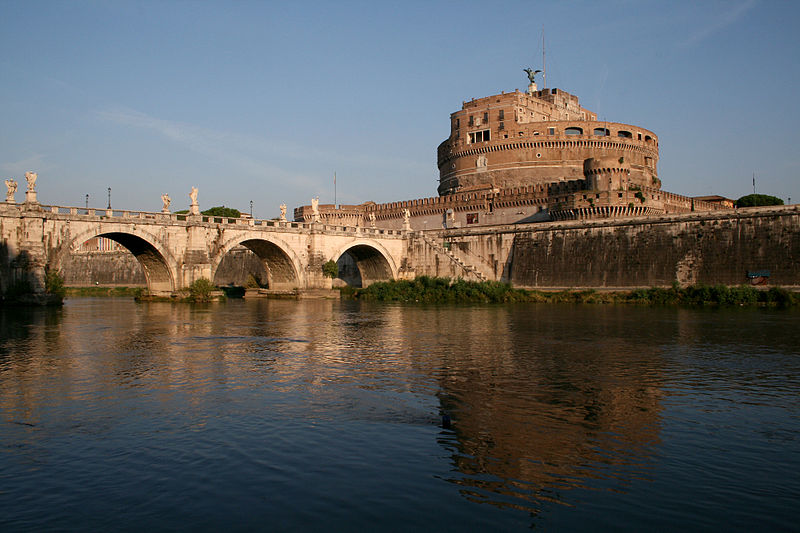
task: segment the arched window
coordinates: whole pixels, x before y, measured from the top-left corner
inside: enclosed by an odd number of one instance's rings
[[[565,134],[568,135],[582,135],[583,133],[583,129],[579,127],[569,127],[565,129]]]
[[[632,133],[628,131],[623,130],[619,130],[617,134],[619,138],[632,138]]]
[[[594,135],[597,136],[609,136],[610,134],[609,130],[606,128],[595,128],[594,131]]]

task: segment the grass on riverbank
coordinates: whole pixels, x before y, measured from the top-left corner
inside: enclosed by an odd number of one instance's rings
[[[786,307],[800,305],[800,295],[775,287],[763,291],[749,286],[728,287],[723,285],[711,286],[700,285],[685,287],[656,288],[621,291],[570,290],[550,292],[516,289],[505,283],[493,282],[470,282],[459,279],[454,281],[447,278],[433,278],[424,276],[415,279],[375,283],[365,288],[346,287],[342,289],[342,297],[367,300],[433,303],[499,303],[522,302],[557,303],[601,303],[659,305],[715,306],[773,306]]]
[[[66,287],[66,297],[94,297],[98,296],[121,297],[135,297],[140,296],[146,292],[145,287],[112,287],[91,286],[87,287]]]

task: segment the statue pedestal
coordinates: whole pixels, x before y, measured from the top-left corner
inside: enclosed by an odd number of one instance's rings
[[[170,212],[169,208],[162,208],[162,214],[170,214]]]
[[[26,191],[26,203],[37,204],[38,202],[37,198],[37,194],[35,190],[30,190]]]
[[[192,204],[190,207],[190,214],[193,215],[200,215],[199,205],[197,204]]]

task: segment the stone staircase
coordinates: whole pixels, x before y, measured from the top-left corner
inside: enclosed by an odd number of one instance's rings
[[[477,278],[478,281],[483,282],[488,281],[488,278],[476,268],[474,266],[466,264],[448,249],[435,242],[435,241],[420,233],[420,235],[423,241],[440,255],[442,255],[446,257],[466,274],[462,277],[467,280],[471,278]]]

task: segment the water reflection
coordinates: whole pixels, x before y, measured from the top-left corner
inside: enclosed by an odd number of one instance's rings
[[[713,476],[733,502],[754,483],[762,494],[775,490],[775,502],[800,491],[796,481],[739,480],[740,472],[768,472],[757,458],[770,457],[771,476],[797,463],[800,362],[796,313],[650,309],[603,306],[408,306],[332,301],[237,301],[206,305],[138,304],[122,299],[72,300],[61,310],[0,311],[0,422],[4,434],[0,468],[0,512],[31,528],[47,529],[79,514],[83,501],[112,493],[106,510],[84,526],[118,526],[120,507],[142,519],[174,515],[174,525],[223,525],[244,501],[295,526],[296,516],[340,516],[340,527],[367,526],[375,520],[406,520],[411,504],[417,512],[417,527],[503,529],[531,525],[531,518],[566,509],[573,516],[594,516],[599,507],[647,515],[660,506],[671,509],[676,525],[710,515],[709,509],[695,512],[682,496],[700,471]],[[31,494],[50,498],[47,511],[28,504]],[[724,459],[697,451],[706,448],[726,451]],[[451,429],[440,428],[442,413],[453,419]],[[722,516],[738,512],[717,501]],[[714,441],[716,431],[736,445]]]
[[[450,478],[470,500],[536,511],[541,501],[574,503],[564,491],[596,484],[586,480],[607,479],[602,485],[614,490],[623,490],[631,478],[650,476],[652,448],[659,443],[662,368],[661,349],[637,323],[622,319],[614,308],[525,307],[464,308],[455,312],[451,308],[429,309],[420,315],[408,314],[402,329],[425,333],[408,337],[410,353],[421,354],[421,364],[435,374],[441,388],[439,395],[443,411],[452,416],[454,433],[441,438],[442,445],[450,449],[459,475]],[[440,339],[443,330],[453,332]]]

